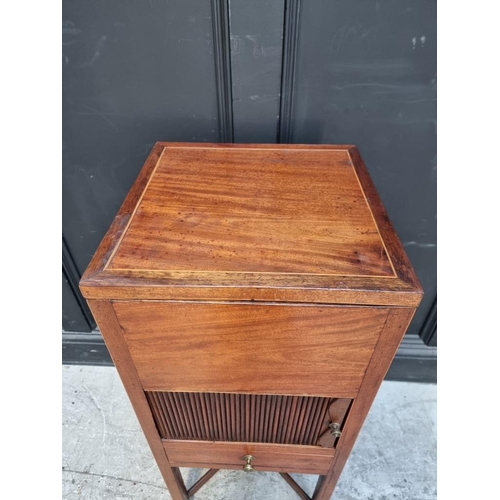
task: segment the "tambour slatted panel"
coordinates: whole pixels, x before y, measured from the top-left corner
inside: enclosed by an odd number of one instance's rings
[[[213,393],[194,393],[146,391],[146,395],[161,437],[165,439],[200,440],[234,442],[254,442],[284,444],[315,445],[332,399],[319,397]]]

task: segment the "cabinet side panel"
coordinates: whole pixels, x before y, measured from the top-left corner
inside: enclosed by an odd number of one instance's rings
[[[386,324],[383,329],[357,396],[353,403],[343,430],[332,464],[328,473],[319,480],[313,499],[318,500],[326,500],[330,498],[340,475],[349,456],[361,428],[374,400],[378,390],[386,374],[415,312],[415,309],[394,309],[389,312]]]
[[[100,329],[109,351],[146,438],[163,477],[168,487],[173,500],[187,500],[187,493],[180,472],[170,466],[159,435],[149,406],[132,359],[123,338],[122,331],[110,302],[106,301],[89,300],[88,304]]]

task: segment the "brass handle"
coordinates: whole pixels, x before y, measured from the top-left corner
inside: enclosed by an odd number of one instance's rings
[[[342,433],[340,429],[340,424],[336,423],[330,423],[329,426],[331,435],[335,438],[340,438]]]
[[[241,458],[246,461],[246,463],[243,467],[243,470],[246,472],[254,472],[255,470],[252,465],[251,462],[256,458],[251,455],[246,455]]]

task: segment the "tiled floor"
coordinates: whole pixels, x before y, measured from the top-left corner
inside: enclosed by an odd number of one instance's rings
[[[171,499],[167,491],[114,367],[63,366],[63,498],[69,500],[94,500]],[[342,475],[332,500],[433,500],[437,498],[436,487],[436,386],[432,385],[396,382],[384,382]],[[237,471],[220,471],[193,497],[198,500],[295,500],[299,498],[278,474],[258,472],[250,475]],[[293,475],[307,492],[312,493],[317,476]],[[181,469],[188,487],[204,472],[196,469]]]

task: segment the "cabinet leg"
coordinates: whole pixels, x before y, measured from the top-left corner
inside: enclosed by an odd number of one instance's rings
[[[182,477],[179,468],[175,467],[169,467],[170,471],[165,470],[165,468],[161,468],[162,474],[170,494],[173,500],[188,500],[188,496],[186,488]]]
[[[173,500],[188,500],[186,488],[178,467],[171,467],[165,451],[147,400],[128,348],[123,339],[123,332],[110,301],[94,300],[89,300],[88,303],[94,316],[97,320],[105,341],[139,422]]]
[[[319,489],[324,478],[324,476],[322,475],[320,476],[319,477],[312,497],[313,499],[317,498],[317,493]]]
[[[320,476],[317,483],[315,490],[312,497],[312,500],[330,500],[332,494],[338,479],[337,477]]]

